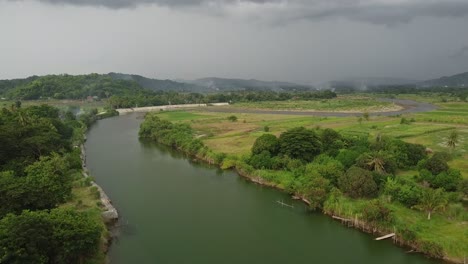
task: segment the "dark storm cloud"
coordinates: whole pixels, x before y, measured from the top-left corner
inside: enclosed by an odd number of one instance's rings
[[[240,2],[236,0],[218,0],[214,1],[200,0],[37,0],[37,1],[46,3],[59,4],[68,4],[82,6],[102,6],[114,9],[126,8],[130,8],[146,4],[154,4],[158,5],[174,7],[185,6],[193,6],[202,5],[210,2],[214,2],[222,4],[226,4]],[[247,0],[246,2],[256,3],[275,2],[275,0]],[[18,0],[11,0],[16,1]]]
[[[344,17],[355,20],[369,22],[376,24],[384,24],[391,25],[401,23],[407,23],[416,17],[424,16],[429,17],[458,17],[468,15],[468,1],[462,2],[454,1],[434,2],[428,1],[424,2],[416,1],[408,1],[397,4],[392,4],[376,1],[365,4],[358,4],[338,6],[331,8],[314,12],[313,8],[304,14],[304,18],[313,19],[324,17]]]
[[[200,7],[217,11],[229,8],[233,9],[237,8],[242,9],[242,6],[253,4],[257,5],[255,10],[252,15],[259,17],[263,17],[278,23],[286,23],[297,20],[319,20],[331,17],[342,17],[353,20],[381,24],[392,25],[402,23],[407,23],[416,17],[459,17],[468,15],[468,1],[464,0],[446,0],[442,1],[428,0],[36,0],[44,3],[57,4],[68,4],[80,6],[100,6],[114,9],[131,8],[143,5],[153,4],[175,8],[186,7]],[[236,14],[243,13],[241,11]]]

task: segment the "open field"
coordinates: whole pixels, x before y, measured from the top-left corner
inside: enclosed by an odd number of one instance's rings
[[[468,178],[468,129],[468,103],[447,102],[438,104],[439,109],[431,112],[409,114],[393,116],[372,116],[367,120],[358,121],[358,117],[331,117],[288,115],[244,113],[234,113],[238,119],[235,123],[226,119],[231,113],[208,112],[201,109],[181,111],[165,111],[157,114],[170,121],[189,122],[207,146],[217,152],[241,156],[248,154],[256,138],[263,134],[266,126],[270,133],[277,135],[291,128],[301,126],[309,128],[332,128],[343,133],[367,135],[372,138],[380,134],[398,138],[411,143],[419,143],[435,151],[453,152],[455,157],[449,164],[462,171],[464,177]],[[446,146],[447,136],[454,129],[458,131],[460,139],[458,145],[453,151]],[[409,120],[408,124],[400,124],[402,118]]]
[[[233,104],[233,107],[241,108],[260,109],[283,110],[295,110],[318,111],[343,112],[355,113],[370,112],[381,112],[401,110],[403,108],[390,102],[382,102],[370,97],[341,96],[337,98],[325,100],[317,100],[299,101],[295,100],[281,101],[248,102],[242,102]]]
[[[438,109],[430,112],[400,114],[392,116],[377,115],[366,118],[362,116],[334,117],[315,116],[310,114],[306,115],[282,115],[271,113],[246,113],[212,112],[207,109],[198,109],[179,111],[164,111],[157,114],[160,118],[176,122],[188,122],[196,132],[197,137],[201,139],[207,147],[217,153],[227,153],[226,163],[243,159],[250,154],[250,150],[256,139],[267,131],[277,136],[289,129],[300,126],[313,129],[332,128],[344,134],[367,136],[370,140],[380,135],[398,138],[407,142],[421,144],[435,152],[444,151],[452,154],[453,158],[449,163],[450,167],[460,170],[463,178],[468,178],[468,122],[463,121],[468,117],[468,103],[454,102],[437,103]],[[440,246],[445,254],[453,260],[460,262],[467,255],[468,231],[466,209],[462,203],[450,203],[445,209],[443,213],[437,213],[428,221],[426,212],[421,212],[397,202],[388,203],[395,220],[390,224],[381,226],[385,231],[393,230],[400,235],[410,230],[418,239],[416,248],[423,248],[423,243],[434,243]],[[364,219],[364,210],[369,204],[369,199],[352,199],[343,197],[338,204],[338,215],[351,219]],[[264,169],[253,172],[254,177],[258,177],[268,182],[272,182],[275,187],[282,189],[289,187],[294,173],[287,170],[268,170]],[[411,170],[401,170],[396,172],[397,177],[402,178],[409,182],[417,183],[414,176],[420,174],[414,166]],[[447,146],[447,140],[450,133],[455,130],[458,132],[458,144],[453,150]],[[229,121],[228,117],[233,115],[237,116],[237,121]],[[235,107],[230,107],[226,109],[238,109]],[[387,199],[382,194],[381,199]]]

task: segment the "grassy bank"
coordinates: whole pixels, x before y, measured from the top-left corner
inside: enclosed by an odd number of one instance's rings
[[[71,199],[59,207],[62,208],[69,208],[89,215],[93,222],[98,223],[103,231],[101,234],[99,249],[93,256],[89,258],[87,263],[92,264],[99,264],[106,263],[106,253],[108,249],[110,238],[108,228],[104,222],[101,215],[102,211],[102,206],[100,202],[99,192],[97,192],[96,188],[91,186],[90,178],[83,178],[82,173],[77,173],[74,177]]]
[[[102,108],[101,112],[95,108],[84,108],[84,113],[79,117],[81,125],[74,128],[73,135],[74,154],[76,159],[81,160],[82,168],[73,175],[72,189],[70,199],[65,203],[60,205],[60,208],[66,208],[87,214],[96,223],[102,228],[103,232],[101,233],[99,250],[86,261],[90,264],[100,264],[108,262],[106,254],[111,243],[110,226],[105,222],[102,216],[102,212],[106,210],[101,201],[101,195],[97,187],[93,186],[93,178],[88,175],[85,162],[85,154],[82,150],[83,145],[86,140],[86,134],[90,126],[99,120],[118,115],[117,111],[105,111]],[[64,109],[69,105],[65,104]]]
[[[267,133],[278,136],[291,129],[300,126],[319,131],[329,127],[334,129],[347,137],[363,137],[369,139],[384,135],[411,143],[419,143],[433,150],[451,152],[453,158],[448,164],[453,168],[460,170],[466,179],[468,170],[465,164],[467,128],[463,125],[443,122],[428,122],[421,120],[420,114],[390,117],[375,116],[368,119],[359,120],[355,117],[335,117],[289,116],[258,114],[236,114],[237,122],[232,122],[227,118],[233,114],[203,112],[198,110],[194,111],[160,112],[149,116],[168,121],[166,125],[182,126],[186,132],[182,137],[167,137],[150,133],[145,136],[183,151],[211,163],[217,164],[224,169],[234,168],[242,175],[255,182],[280,189],[308,200],[297,184],[298,179],[308,174],[299,170],[287,168],[277,170],[254,168],[251,164],[251,150],[257,138]],[[449,203],[445,210],[435,213],[429,222],[426,213],[392,199],[391,195],[385,193],[386,187],[381,187],[379,194],[369,198],[351,198],[338,191],[333,196],[333,189],[329,189],[321,210],[328,214],[350,219],[356,227],[372,233],[397,233],[397,242],[434,257],[461,263],[468,252],[468,234],[466,206],[458,202]],[[404,169],[398,169],[392,177],[398,181],[413,186],[418,186],[418,170],[414,167]],[[455,149],[449,149],[445,143],[451,130],[458,130],[460,139]],[[388,211],[390,216],[379,219],[372,218],[366,208],[380,208],[384,212]],[[444,110],[436,110],[433,116]],[[401,122],[404,117],[409,122]],[[153,128],[146,127],[148,132]],[[315,192],[316,197],[321,192]],[[181,131],[178,126],[176,131]]]

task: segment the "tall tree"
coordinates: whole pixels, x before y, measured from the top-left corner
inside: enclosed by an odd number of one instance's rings
[[[413,207],[417,209],[424,211],[428,214],[427,219],[430,220],[431,218],[431,214],[437,211],[444,209],[448,202],[447,197],[443,189],[440,188],[435,190],[430,188],[428,188],[423,191],[422,195],[418,204]]]
[[[349,196],[353,198],[371,197],[376,195],[378,189],[377,185],[372,176],[370,171],[365,170],[361,168],[353,166],[349,169],[338,179],[338,184],[340,189]]]
[[[446,143],[449,148],[453,150],[454,149],[455,149],[459,141],[459,135],[457,130],[452,130],[448,137],[447,142],[448,143]]]
[[[270,134],[263,134],[263,135],[257,138],[253,146],[252,147],[252,154],[256,155],[262,153],[263,151],[267,151],[272,155],[274,156],[278,154],[279,146],[279,142],[278,138],[274,135]]]
[[[316,134],[314,130],[307,129],[303,127],[297,127],[289,130],[281,134],[279,138],[280,146],[280,153],[294,159],[298,159],[309,162],[313,160],[313,158],[321,152],[321,142],[319,138]]]

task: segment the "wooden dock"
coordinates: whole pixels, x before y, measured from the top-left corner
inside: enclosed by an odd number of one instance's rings
[[[395,236],[395,233],[391,233],[389,234],[388,234],[384,236],[376,238],[375,240],[377,240],[377,241],[386,239],[391,238]]]
[[[352,219],[340,218],[342,217],[334,216],[333,214],[332,218],[338,220],[346,222],[352,221]]]
[[[282,201],[277,200],[276,202],[282,205],[282,206],[286,206],[292,208],[294,208],[293,205],[291,205],[287,204]]]

